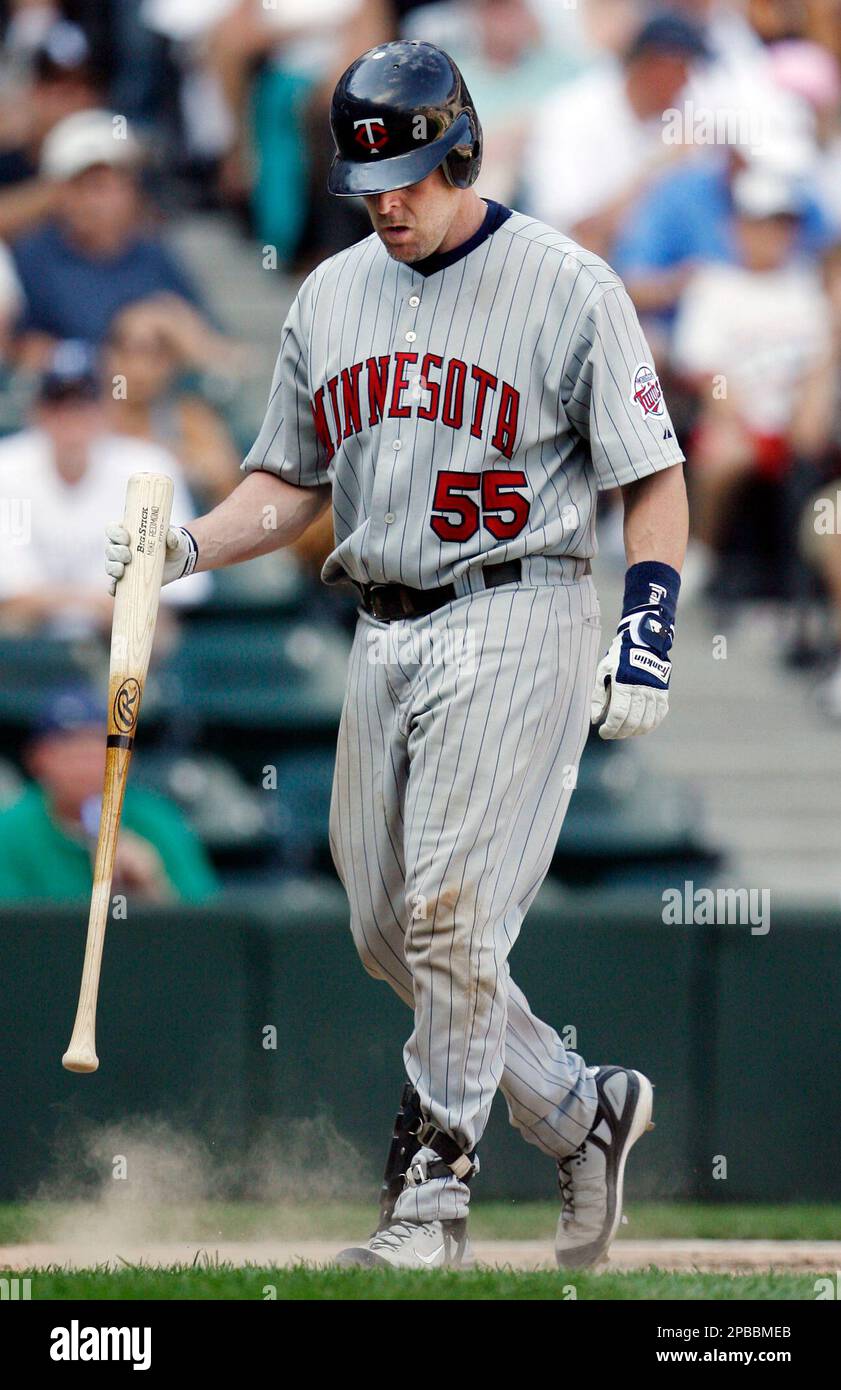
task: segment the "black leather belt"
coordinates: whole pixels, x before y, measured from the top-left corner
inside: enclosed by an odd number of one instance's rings
[[[424,616],[451,602],[457,597],[455,588],[452,584],[429,590],[417,590],[401,584],[374,583],[365,585],[357,584],[364,609],[379,621],[388,622],[409,618]],[[486,589],[501,585],[520,581],[522,572],[521,560],[516,560],[484,567],[482,572]]]

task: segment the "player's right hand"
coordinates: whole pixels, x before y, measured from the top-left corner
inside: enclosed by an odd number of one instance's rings
[[[169,527],[166,539],[166,556],[163,569],[162,584],[167,584],[192,572],[197,558],[196,542],[184,527]],[[130,538],[129,533],[122,523],[113,523],[106,526],[105,568],[109,578],[109,592],[115,595],[117,582],[123,577],[127,565],[131,560]]]

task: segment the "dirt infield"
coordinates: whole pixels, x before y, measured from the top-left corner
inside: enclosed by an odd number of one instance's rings
[[[75,1269],[98,1267],[123,1268],[127,1265],[155,1266],[226,1264],[283,1267],[304,1262],[315,1265],[327,1264],[346,1241],[267,1240],[245,1242],[223,1241],[215,1243],[165,1242],[124,1242],[117,1247],[105,1241],[62,1243],[37,1242],[0,1247],[0,1269],[9,1271],[56,1266]],[[616,1270],[638,1270],[654,1266],[661,1270],[733,1273],[827,1271],[841,1269],[841,1241],[693,1240],[657,1240],[618,1240],[613,1247],[608,1268]],[[477,1263],[491,1267],[527,1270],[555,1268],[551,1247],[544,1241],[479,1241],[474,1244]]]

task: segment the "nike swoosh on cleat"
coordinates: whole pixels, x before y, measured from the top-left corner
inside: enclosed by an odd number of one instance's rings
[[[427,1264],[431,1264],[434,1259],[445,1249],[443,1244],[430,1254],[431,1255],[426,1256],[417,1251],[415,1253],[418,1259]]]

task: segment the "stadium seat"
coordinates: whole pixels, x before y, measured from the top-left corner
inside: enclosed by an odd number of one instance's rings
[[[99,681],[107,672],[107,650],[94,639],[71,640],[37,635],[27,635],[18,637],[0,636],[0,726],[12,725],[25,729],[31,727],[46,699],[52,691],[75,684]]]
[[[270,819],[266,796],[259,790],[248,786],[230,764],[219,758],[204,753],[180,755],[157,751],[139,751],[134,760],[131,774],[133,783],[168,797],[178,805],[209,852],[215,857],[241,851],[252,851],[268,843]]]
[[[333,872],[329,844],[329,813],[335,754],[334,748],[313,746],[305,749],[281,750],[272,761],[277,769],[277,797],[274,804],[273,829],[279,841],[283,865],[292,872],[317,869]]]
[[[224,618],[239,619],[248,615],[264,613],[268,608],[277,616],[301,611],[306,601],[307,589],[311,584],[290,552],[279,551],[256,559],[247,564],[221,570],[213,575],[213,591],[207,602],[187,613],[187,621],[192,625]]]
[[[343,702],[349,642],[339,627],[297,619],[286,622],[260,620],[206,623],[188,627],[160,679],[170,706],[201,728],[256,729],[315,734],[335,731]]]

